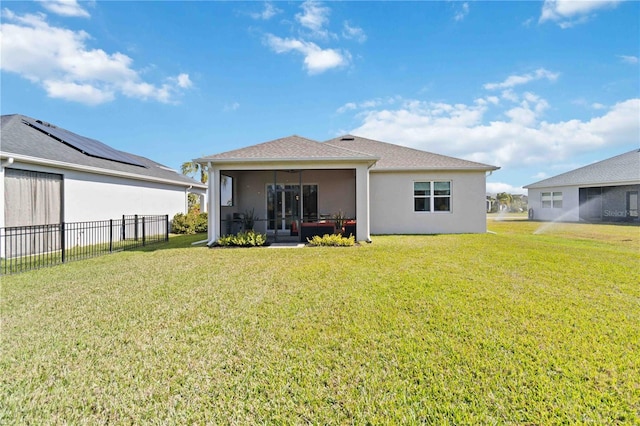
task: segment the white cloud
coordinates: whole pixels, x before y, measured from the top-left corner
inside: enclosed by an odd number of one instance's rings
[[[517,94],[512,90],[508,89],[501,92],[501,98],[512,102],[518,102],[519,98]]]
[[[351,53],[347,50],[342,48],[325,48],[314,42],[308,40],[312,39],[325,43],[329,40],[335,41],[339,39],[338,35],[329,31],[327,27],[329,23],[330,8],[315,0],[308,0],[300,4],[302,11],[294,16],[298,25],[294,25],[293,29],[297,36],[289,37],[281,37],[268,32],[263,39],[263,43],[275,52],[279,54],[291,52],[297,52],[303,55],[303,66],[310,75],[322,73],[330,69],[344,67],[350,64],[352,59]],[[344,21],[342,35],[343,39],[352,39],[361,43],[366,40],[366,35],[362,29],[351,25],[348,21]]]
[[[335,111],[340,114],[350,111],[358,109],[363,110],[367,110],[378,107],[382,105],[392,105],[399,101],[403,101],[401,97],[396,96],[396,97],[379,98],[371,99],[356,103],[357,102],[349,102],[340,107]]]
[[[581,17],[576,19],[572,21],[563,21],[558,23],[558,26],[562,29],[566,29],[571,28],[577,25],[583,24],[589,21],[591,17],[587,16],[583,16]]]
[[[172,102],[175,96],[180,90],[192,87],[188,74],[182,74],[168,78],[166,83],[156,85],[142,81],[139,73],[132,68],[133,60],[128,56],[118,52],[110,54],[101,49],[90,49],[85,45],[90,35],[83,31],[73,31],[65,28],[50,26],[46,21],[46,16],[42,14],[16,15],[6,8],[2,13],[4,21],[0,26],[2,57],[1,67],[3,71],[16,73],[36,84],[41,85],[50,97],[63,99],[93,105],[111,101],[119,93],[129,97],[154,100],[165,103]]]
[[[91,105],[96,105],[111,101],[115,98],[113,91],[106,89],[100,89],[88,84],[80,84],[71,82],[53,81],[45,80],[42,83],[50,97],[55,98],[59,98]]]
[[[177,76],[178,77],[172,78],[170,79],[174,81],[175,81],[177,85],[181,88],[186,89],[191,88],[193,84],[188,74],[182,73]]]
[[[298,52],[304,54],[304,65],[309,74],[318,74],[333,68],[346,66],[350,63],[351,57],[348,51],[342,51],[334,49],[322,49],[314,43],[296,39],[284,39],[271,34],[267,34],[265,41],[268,46],[277,53],[286,53],[292,51]]]
[[[587,22],[590,18],[592,13],[599,9],[615,7],[622,0],[591,0],[587,1],[565,0],[545,0],[542,8],[541,15],[539,19],[539,23],[550,21],[556,21],[561,28],[565,29]]]
[[[252,13],[251,16],[254,19],[264,20],[268,20],[279,13],[281,13],[281,10],[277,8],[270,2],[265,2],[264,8],[261,12],[257,13]]]
[[[555,81],[560,74],[551,72],[543,68],[538,68],[535,72],[522,75],[513,75],[508,77],[502,83],[488,83],[483,86],[486,90],[505,89],[509,89],[519,85],[523,85],[535,80],[546,79],[550,81]]]
[[[38,0],[39,3],[47,10],[58,15],[70,17],[78,17],[89,18],[90,14],[83,8],[78,4],[77,0]]]
[[[362,123],[349,133],[380,140],[384,140],[432,152],[436,152],[500,166],[516,166],[551,163],[568,159],[575,155],[604,147],[621,146],[637,142],[637,136],[640,132],[640,99],[630,99],[619,103],[603,111],[602,115],[588,120],[572,120],[553,122],[541,120],[541,116],[549,107],[547,101],[531,93],[524,93],[519,104],[506,106],[474,101],[471,105],[439,103],[416,100],[404,100],[394,108],[387,105],[369,111],[360,111],[356,108],[349,108]],[[490,121],[485,118],[489,109],[502,107],[505,119]]]
[[[577,98],[579,99],[572,100],[571,103],[580,107],[589,109],[600,110],[606,109],[607,107],[606,105],[598,102],[591,102],[584,98]]]
[[[363,29],[358,27],[353,26],[346,20],[343,24],[342,36],[346,39],[354,40],[360,43],[364,43],[366,41],[367,37]]]
[[[638,64],[639,60],[640,59],[636,56],[620,55],[618,55],[622,62],[629,64]]]
[[[461,21],[468,15],[469,11],[469,6],[468,2],[464,2],[457,11],[455,15],[454,16],[454,20],[457,21]]]
[[[323,39],[328,38],[329,32],[324,27],[329,21],[330,8],[324,6],[319,2],[311,0],[307,0],[299,6],[303,9],[303,13],[298,13],[295,17],[299,24],[311,31],[311,36]]]
[[[357,109],[357,104],[353,102],[349,102],[340,107],[335,111],[340,114],[341,114],[348,111]]]
[[[121,93],[128,97],[147,100],[148,99],[153,99],[163,103],[167,103],[171,102],[172,93],[174,86],[167,84],[163,84],[160,86],[156,86],[149,83],[129,80],[129,81],[120,82],[118,86]]]

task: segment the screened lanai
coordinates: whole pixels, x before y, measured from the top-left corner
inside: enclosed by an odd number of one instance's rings
[[[359,240],[369,240],[369,169],[376,161],[375,157],[335,147],[296,136],[294,136],[196,160],[209,170],[209,241],[213,244],[221,235],[233,234],[250,228],[267,235],[271,241],[296,241],[305,242],[308,236],[339,232],[352,234]]]
[[[307,237],[317,234],[351,231],[355,237],[356,209],[356,169],[333,169],[329,170],[307,169],[263,170],[220,170],[220,231],[222,235],[231,234],[250,228],[267,235],[272,241],[298,241],[305,242]],[[346,230],[342,230],[346,225],[350,227]]]

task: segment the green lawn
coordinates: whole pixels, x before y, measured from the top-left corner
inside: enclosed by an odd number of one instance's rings
[[[212,249],[189,245],[203,236],[174,237],[167,245],[120,253],[2,278],[2,328],[0,424],[272,424],[390,424],[423,422],[441,424],[640,424],[640,227],[600,225],[553,225],[534,235],[543,224],[519,220],[489,221],[491,233],[481,235],[377,236],[373,243],[351,248],[254,249]]]

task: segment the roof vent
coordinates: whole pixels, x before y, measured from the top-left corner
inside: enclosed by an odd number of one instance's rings
[[[56,127],[47,122],[43,122],[42,120],[35,120],[36,123],[42,124],[42,125],[47,127],[51,127],[55,128]]]
[[[354,137],[350,136],[346,136],[341,138],[341,141],[354,141]]]

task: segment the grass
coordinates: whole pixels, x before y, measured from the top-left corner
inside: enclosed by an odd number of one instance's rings
[[[128,250],[134,250],[140,247],[155,244],[164,244],[166,236],[161,234],[147,235],[144,244],[142,239],[119,239],[109,244],[108,242],[102,243],[83,245],[74,245],[65,249],[64,254],[65,262],[71,262],[109,254],[119,251]],[[25,255],[6,258],[0,258],[0,275],[18,273],[34,269],[49,267],[63,263],[63,255],[59,240],[51,246],[57,247],[49,251],[41,251],[37,254],[31,255]],[[20,235],[13,242],[8,243],[9,253],[13,247],[14,252],[20,252],[21,242],[26,246],[24,252],[28,252],[29,244],[29,237]],[[34,246],[35,249],[43,241],[38,241]]]
[[[166,244],[2,278],[2,331],[0,424],[165,424],[345,423],[530,424],[638,424],[640,420],[640,227],[568,224],[548,227],[538,235],[539,222],[489,220],[489,228],[495,235],[375,236],[373,244],[351,248],[253,249],[210,249],[190,244],[203,236],[175,237]]]

